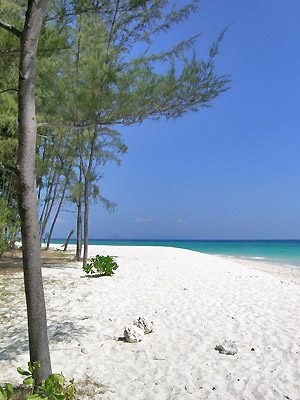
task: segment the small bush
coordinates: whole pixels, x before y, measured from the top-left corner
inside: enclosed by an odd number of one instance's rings
[[[12,397],[13,391],[12,385],[10,384],[6,384],[4,390],[0,385],[0,400],[8,400]]]
[[[42,383],[39,387],[39,393],[33,394],[34,389],[37,376],[40,369],[40,365],[38,361],[32,364],[29,362],[28,364],[29,370],[27,371],[17,367],[17,370],[21,375],[26,377],[23,382],[24,385],[31,385],[31,391],[30,395],[26,397],[26,400],[72,400],[76,398],[74,396],[76,391],[76,387],[74,383],[74,380],[70,380],[68,385],[65,385],[66,379],[62,374],[53,374],[49,375],[47,379],[42,381]],[[10,398],[7,396],[7,400]]]
[[[104,256],[96,255],[96,257],[92,258],[90,263],[85,267],[83,267],[84,272],[87,274],[99,274],[102,276],[111,276],[113,275],[115,270],[119,267],[116,262],[115,262],[111,256]]]

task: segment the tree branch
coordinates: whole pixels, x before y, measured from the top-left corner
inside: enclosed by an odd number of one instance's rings
[[[0,28],[2,28],[13,34],[18,37],[20,37],[22,33],[18,29],[14,27],[9,24],[5,23],[4,21],[0,20]]]
[[[9,91],[14,91],[18,92],[18,89],[14,88],[11,88],[7,89],[0,91],[0,94],[2,94]]]
[[[20,51],[20,49],[10,50],[6,50],[4,51],[0,49],[0,54],[3,55],[9,55],[17,53],[21,52]]]
[[[18,176],[18,172],[17,168],[12,167],[1,164],[0,165],[0,170],[7,171],[13,173]]]
[[[94,126],[94,123],[86,124],[88,125],[69,124],[58,123],[54,123],[40,122],[42,123],[37,123],[37,127],[56,128],[64,128],[69,129],[71,128],[84,129],[91,126]]]

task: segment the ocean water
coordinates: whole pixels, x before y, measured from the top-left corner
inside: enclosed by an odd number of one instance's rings
[[[95,245],[138,246],[162,246],[182,248],[209,254],[215,254],[231,256],[257,261],[271,262],[283,265],[287,267],[295,267],[300,268],[300,240],[224,240],[219,240],[215,241],[207,240],[158,240],[99,240],[91,239],[88,244]],[[50,242],[57,244],[62,244],[66,241],[63,239],[55,239]],[[75,240],[71,240],[69,244],[76,244]]]

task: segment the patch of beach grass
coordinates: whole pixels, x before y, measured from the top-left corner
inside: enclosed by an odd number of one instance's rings
[[[107,386],[92,380],[91,378],[87,377],[82,381],[80,381],[77,386],[76,384],[77,389],[75,397],[78,399],[93,399],[95,395],[102,395],[108,390]]]

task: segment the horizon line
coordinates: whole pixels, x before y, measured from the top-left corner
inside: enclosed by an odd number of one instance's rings
[[[225,239],[169,239],[154,239],[156,238],[148,239],[141,239],[127,238],[129,239],[119,238],[120,239],[113,238],[109,239],[109,238],[104,239],[102,238],[90,238],[87,240],[102,241],[166,241],[170,242],[179,241],[300,241],[300,238],[278,239]],[[54,238],[50,240],[65,240],[65,236],[64,238]],[[72,239],[72,238],[69,240],[76,240],[76,238]]]

